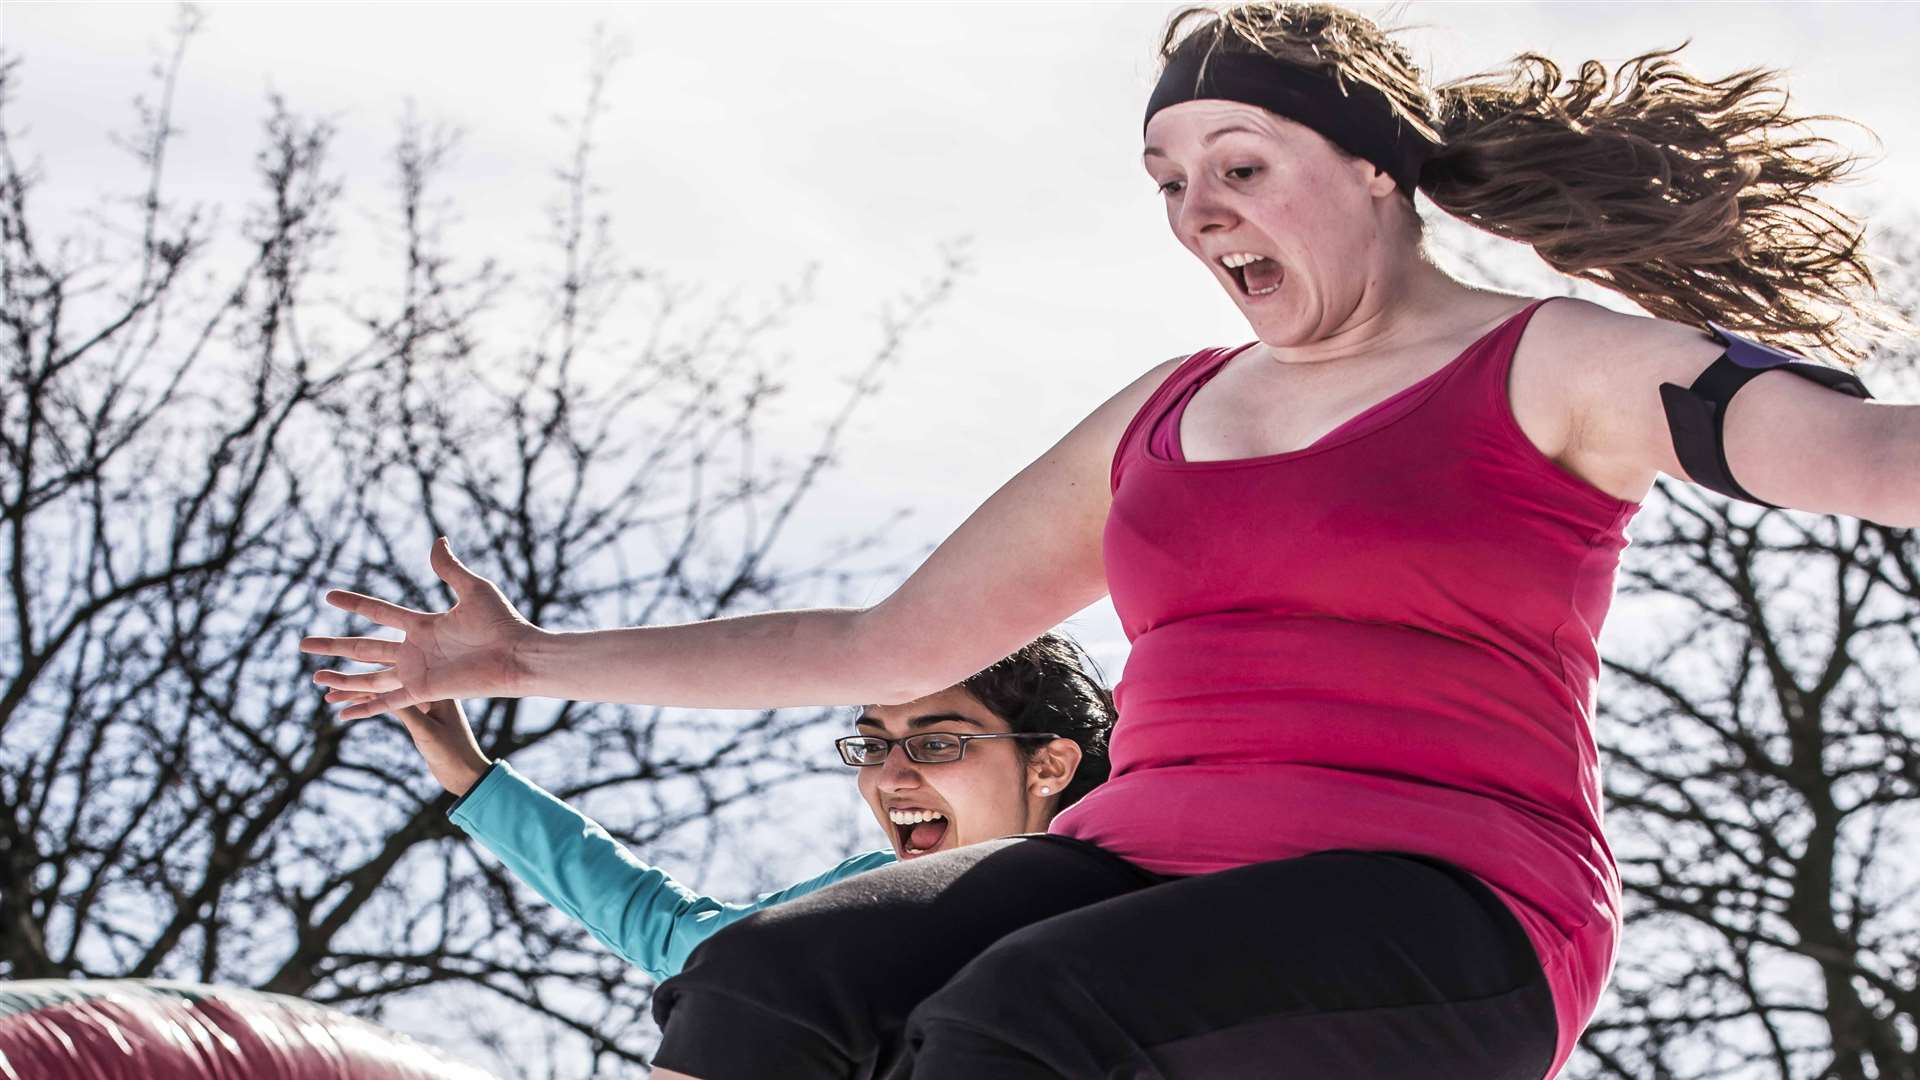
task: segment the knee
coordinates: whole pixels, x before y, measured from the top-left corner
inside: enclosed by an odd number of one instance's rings
[[[1030,927],[1010,935],[981,953],[915,1008],[908,1019],[910,1038],[922,1037],[933,1029],[945,1026],[968,1031],[1000,1032],[1012,1036],[1044,1017],[1060,1018],[1065,1004],[1082,993],[1080,977],[1065,950],[1039,927]]]
[[[1161,1075],[1105,1001],[1100,980],[1086,965],[1073,937],[1041,924],[1010,936],[982,953],[912,1012],[907,1025],[907,1042],[915,1064],[914,1076],[937,1080],[969,1080],[981,1076],[1016,1078],[1074,1076],[1131,1080]]]
[[[663,982],[654,995],[653,1010],[656,1021],[664,1028],[676,1004],[687,995],[716,992],[749,1008],[780,1009],[818,999],[818,989],[809,983],[829,977],[838,965],[829,962],[836,947],[829,943],[833,936],[788,912],[769,908],[725,927],[694,948],[679,973]]]
[[[693,951],[681,973],[663,982],[653,995],[652,1014],[663,1035],[654,1063],[701,1077],[823,1077],[844,1075],[850,1063],[873,1055],[872,1036],[858,1024],[860,991],[838,978],[849,965],[832,963],[825,937],[802,920],[778,918],[779,910],[772,908],[724,928]]]

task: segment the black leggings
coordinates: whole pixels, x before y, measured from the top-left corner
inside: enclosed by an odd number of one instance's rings
[[[661,984],[652,1008],[665,1036],[654,1063],[708,1080],[815,1077],[962,1080],[1041,1078],[1420,1078],[1424,1080],[1541,1080],[1555,1053],[1556,1016],[1543,973],[1523,930],[1495,896],[1470,875],[1435,860],[1388,853],[1330,852],[1194,877],[1160,878],[1087,843],[1049,836],[1002,839],[875,870],[740,921],[696,948],[682,974]]]

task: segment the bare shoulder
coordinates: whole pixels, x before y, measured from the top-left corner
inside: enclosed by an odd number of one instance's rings
[[[862,640],[876,643],[896,666],[903,702],[954,684],[1006,656],[1107,593],[1101,540],[1110,504],[1109,464],[1130,420],[1185,356],[1157,364],[1096,407],[1051,447],[1004,484],[962,523],[894,593],[868,611],[861,620]]]
[[[1123,436],[1134,418],[1156,391],[1192,354],[1182,354],[1159,363],[1136,377],[1095,408],[1066,435],[1057,448],[1071,450],[1081,469],[1100,478],[1100,489],[1105,492],[1108,468]]]
[[[1119,429],[1113,432],[1116,438],[1152,395],[1192,354],[1182,354],[1159,363],[1138,376],[1096,409],[1089,419],[1098,417],[1103,425],[1110,425],[1118,417]]]
[[[1680,323],[1618,312],[1584,300],[1565,297],[1538,309],[1516,355],[1513,392],[1516,417],[1532,437],[1536,427],[1556,440],[1549,455],[1564,467],[1617,499],[1643,500],[1658,473],[1674,468],[1659,387],[1666,382],[1688,385],[1719,353],[1720,347],[1700,329]],[[1534,418],[1531,429],[1523,412]]]
[[[1563,352],[1576,351],[1585,355],[1629,362],[1653,358],[1690,344],[1712,343],[1700,329],[1679,323],[1616,311],[1576,297],[1556,298],[1536,311],[1527,335]],[[1582,366],[1602,369],[1613,365],[1594,363]]]

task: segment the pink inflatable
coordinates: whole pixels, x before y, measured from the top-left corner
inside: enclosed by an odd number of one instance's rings
[[[492,1074],[462,1063],[444,1053],[360,1019],[296,998],[231,988],[151,980],[36,981],[0,982],[0,1080],[494,1080]]]

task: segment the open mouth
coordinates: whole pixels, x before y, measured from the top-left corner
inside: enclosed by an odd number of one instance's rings
[[[909,810],[895,809],[888,811],[888,817],[894,828],[898,846],[903,858],[911,858],[932,851],[942,843],[951,825],[946,816],[938,811],[915,809]]]
[[[1279,265],[1273,259],[1253,253],[1237,253],[1221,255],[1217,260],[1233,279],[1243,295],[1253,299],[1276,292],[1284,275]]]

